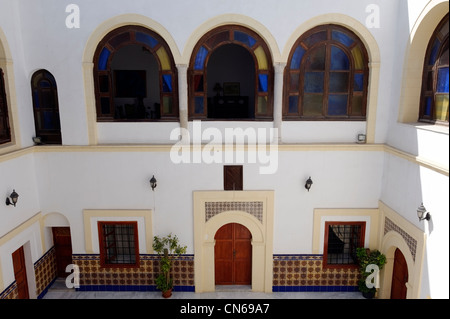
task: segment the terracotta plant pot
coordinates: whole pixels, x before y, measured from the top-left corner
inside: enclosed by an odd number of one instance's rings
[[[172,295],[172,289],[170,289],[162,292],[162,296],[165,298],[170,298]]]

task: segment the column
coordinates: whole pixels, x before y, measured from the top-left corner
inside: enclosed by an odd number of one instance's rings
[[[283,105],[282,107],[283,99],[283,84],[284,70],[286,66],[286,62],[278,62],[274,64],[274,69],[275,73],[274,78],[274,128],[276,128],[278,132],[278,143],[280,143],[282,139],[281,124],[282,126],[282,113]]]

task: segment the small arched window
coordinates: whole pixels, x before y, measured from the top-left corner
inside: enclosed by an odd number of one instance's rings
[[[343,27],[335,25],[321,25],[307,32],[298,39],[291,51],[285,72],[284,100],[283,115],[284,119],[303,120],[366,120],[366,115],[368,78],[369,73],[367,52],[361,40],[351,31]]]
[[[61,144],[62,141],[61,136],[60,121],[57,90],[57,87],[55,79],[51,73],[45,70],[39,70],[33,74],[31,82],[34,115],[36,136],[41,138],[42,143],[47,144]]]
[[[4,79],[3,71],[0,67],[0,144],[3,144],[11,141],[11,137],[9,125],[8,111],[6,95]]]
[[[419,121],[437,123],[448,125],[449,117],[449,28],[449,15],[447,14],[438,25],[430,40],[425,57],[422,84],[421,106],[420,108]]]
[[[98,45],[94,57],[94,78],[96,101],[97,121],[135,121],[178,120],[178,87],[177,73],[174,60],[168,45],[158,34],[146,28],[138,26],[125,26],[114,30],[107,34]]]

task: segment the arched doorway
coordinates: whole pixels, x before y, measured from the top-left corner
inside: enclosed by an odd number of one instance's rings
[[[223,104],[237,108],[241,105],[241,109],[252,109],[245,116],[241,114],[240,118],[251,118],[273,120],[273,62],[267,44],[260,36],[251,30],[241,26],[233,25],[225,25],[209,32],[200,39],[193,51],[188,72],[189,98],[189,119],[218,118],[210,109],[214,102],[214,97],[221,94],[224,99]],[[232,50],[233,54],[239,53],[236,46],[243,48],[247,54],[239,54],[238,58],[233,59],[228,55],[229,62],[234,63],[235,71],[233,75],[240,79],[235,82],[227,82],[225,74],[229,73],[229,69],[221,71],[219,75],[215,75],[217,79],[213,84],[209,81],[209,77],[214,75],[210,73],[210,62],[214,64],[214,60],[219,54],[215,50]],[[248,62],[244,68],[253,67],[253,78],[243,80],[240,76],[243,72],[241,67],[237,67],[237,64]],[[250,88],[251,93],[247,96],[243,95]],[[220,118],[235,119],[228,116],[218,117]],[[252,59],[247,59],[249,53]]]
[[[215,234],[215,285],[251,285],[252,269],[252,243],[251,245],[252,236],[249,230],[243,225],[236,223],[230,223],[221,227]]]
[[[408,281],[408,269],[407,265],[406,260],[400,249],[396,248],[394,256],[394,261],[392,278],[391,293],[391,299],[406,299],[407,293],[407,288],[406,284]]]
[[[173,57],[169,48],[164,39],[154,32],[144,27],[130,25],[115,29],[107,34],[98,45],[94,57],[94,77],[97,117],[97,121],[133,121],[178,120],[178,87],[177,73]]]

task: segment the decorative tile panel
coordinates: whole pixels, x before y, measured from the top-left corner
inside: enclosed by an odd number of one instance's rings
[[[323,268],[323,255],[274,255],[273,262],[273,291],[353,291],[357,290],[358,280],[360,276],[359,272],[357,268]]]
[[[415,261],[417,246],[417,240],[416,240],[409,235],[409,234],[387,217],[386,217],[385,221],[384,230],[384,235],[385,235],[390,231],[395,231],[401,235],[406,242],[412,255],[413,260]]]
[[[148,291],[155,290],[155,281],[160,273],[160,264],[158,255],[140,255],[140,267],[134,268],[124,268],[100,267],[100,255],[73,255],[73,262],[79,266],[80,274],[80,290],[133,290]],[[188,290],[193,290],[194,284],[194,265],[193,256],[189,255],[184,255],[174,260],[171,274],[172,276],[175,290],[181,290],[185,288]]]
[[[211,218],[218,214],[228,211],[243,211],[255,217],[262,223],[263,221],[263,201],[237,202],[225,202],[205,202],[205,220],[206,222]]]

